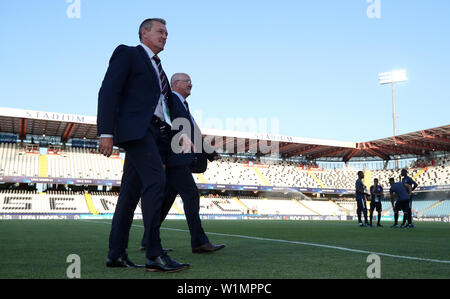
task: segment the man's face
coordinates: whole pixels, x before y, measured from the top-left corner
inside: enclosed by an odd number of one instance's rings
[[[157,54],[163,50],[168,36],[167,30],[165,25],[159,22],[155,21],[154,21],[150,30],[148,32],[146,29],[142,29],[142,35],[141,39],[144,44],[150,48],[153,52],[153,53]]]
[[[190,77],[187,75],[183,74],[173,83],[175,83],[173,89],[175,91],[181,94],[185,99],[191,94],[192,84]]]
[[[375,179],[374,181],[374,185],[378,185],[378,180]]]

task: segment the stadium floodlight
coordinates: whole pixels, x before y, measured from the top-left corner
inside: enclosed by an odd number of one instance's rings
[[[379,84],[383,85],[387,84],[391,84],[392,88],[392,100],[393,122],[393,136],[395,137],[397,134],[396,122],[395,103],[395,92],[394,83],[398,83],[407,81],[408,79],[406,74],[406,70],[394,70],[390,72],[379,73],[378,76]],[[396,166],[398,169],[398,160],[396,160]]]
[[[395,103],[395,95],[394,83],[398,83],[407,81],[408,79],[406,74],[406,70],[395,70],[390,72],[380,73],[378,75],[379,84],[383,85],[386,84],[391,84],[392,88],[392,96],[393,118],[393,134],[395,137],[397,133],[396,124]]]
[[[406,73],[406,70],[396,70],[389,72],[381,73],[378,75],[379,83],[382,84],[391,84],[395,83],[404,82],[408,80]]]

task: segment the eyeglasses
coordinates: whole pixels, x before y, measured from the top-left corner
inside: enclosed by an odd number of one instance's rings
[[[180,81],[190,84],[192,84],[192,81],[190,80],[177,80],[175,81]]]

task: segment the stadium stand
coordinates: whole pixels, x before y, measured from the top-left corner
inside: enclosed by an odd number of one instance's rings
[[[420,211],[418,216],[433,217],[442,217],[450,215],[450,200],[442,200],[436,203],[435,203],[428,208],[422,211]]]
[[[229,197],[206,197],[202,196],[200,199],[200,214],[209,214],[230,215],[245,214],[246,212],[244,208],[236,202],[235,198]],[[176,201],[177,206],[182,209],[183,205],[181,198],[178,197],[178,201]],[[171,213],[176,211],[168,211]]]
[[[355,216],[356,202],[352,199],[318,200],[302,200],[282,198],[236,197],[210,197],[200,196],[200,215],[244,215],[248,214],[269,215],[303,215],[326,216]],[[92,209],[86,199],[87,192],[57,191],[48,191],[44,193],[39,193],[35,191],[7,190],[0,190],[0,213],[9,214],[85,214],[102,215],[113,214],[117,203],[118,194],[113,192],[92,192]],[[448,217],[450,213],[450,202],[445,195],[440,199],[424,199],[419,196],[413,202],[413,213],[418,217]],[[168,215],[184,215],[183,202],[181,198],[177,197]],[[390,200],[386,197],[382,202],[384,216],[393,216]],[[135,215],[143,214],[139,203],[135,211]]]
[[[91,195],[93,204],[100,214],[113,214],[117,203],[118,195],[118,193],[114,192],[92,192]],[[137,208],[136,206],[135,214],[142,214],[141,207],[139,202]]]
[[[80,148],[70,148],[55,150],[51,148],[47,149],[47,154],[41,154],[37,151],[14,143],[0,143],[0,175],[9,176],[15,176],[42,177],[42,173],[46,173],[45,177],[64,178],[105,179],[120,180],[122,175],[123,160],[118,154],[107,158],[99,154],[95,150]],[[268,164],[254,163],[238,159],[226,158],[209,164],[206,172],[202,175],[203,179],[198,176],[194,177],[197,183],[246,185],[267,186],[320,188],[349,189],[354,189],[354,182],[358,170],[350,167],[329,169],[303,169],[300,164],[282,161]],[[409,168],[409,174],[422,186],[429,186],[450,185],[450,158],[444,158],[436,159],[434,166],[429,166],[417,168]],[[398,171],[392,169],[367,171],[369,178],[379,178],[382,185],[387,185],[389,177],[399,178]]]
[[[282,162],[275,164],[269,164],[265,167],[258,166],[258,169],[260,169],[261,174],[265,177],[271,186],[279,186],[284,187],[299,186],[310,187],[315,188],[320,186],[316,180],[309,174],[307,170],[302,169],[300,164],[294,164],[296,163],[282,161]]]
[[[0,143],[0,175],[7,176],[39,176],[39,150],[33,150],[29,147],[20,146],[19,144],[15,143]]]
[[[2,191],[0,194],[0,212],[5,213],[22,213],[45,214],[57,214],[61,213],[68,214],[85,214],[90,213],[84,197],[84,195],[76,194],[72,192],[52,191],[40,194],[35,192],[21,191]]]
[[[319,215],[334,215],[332,216],[341,215],[347,215],[347,210],[344,209],[338,206],[338,205],[331,201],[301,201],[305,206],[314,211]]]
[[[251,167],[248,166],[248,164],[234,162],[227,158],[223,160],[219,160],[209,164],[207,170],[203,175],[206,179],[208,183],[219,184],[226,184],[249,185],[261,185],[263,184]]]
[[[296,137],[264,135],[263,139],[279,142],[279,154],[275,157],[269,157],[262,153],[248,154],[249,145],[244,142],[244,154],[222,152],[222,159],[209,163],[207,171],[202,174],[195,174],[194,178],[201,192],[200,211],[201,215],[267,215],[354,216],[356,209],[353,192],[358,170],[365,170],[365,186],[370,187],[374,178],[378,178],[386,193],[383,203],[385,216],[393,215],[388,194],[388,178],[393,177],[399,179],[399,169],[392,169],[393,160],[403,157],[402,165],[408,165],[408,173],[419,185],[413,207],[418,217],[450,216],[449,206],[450,174],[450,125],[367,142],[343,142]],[[117,201],[124,160],[118,148],[109,159],[97,153],[96,119],[92,117],[6,108],[0,108],[0,190],[0,214],[65,214],[110,215],[114,212]],[[227,135],[210,135],[219,138],[218,147],[233,145],[227,138],[243,138],[239,132],[227,132]],[[169,215],[183,215],[183,205],[181,198],[177,197],[170,211]],[[325,167],[327,161],[337,161],[342,164],[338,167]],[[370,168],[366,159],[384,167]],[[252,134],[249,140],[260,142],[262,137]],[[140,202],[134,214],[141,214]],[[40,184],[39,192],[33,191]]]
[[[122,174],[123,160],[117,156],[113,156],[110,158],[105,157],[92,150],[79,148],[67,148],[56,153],[48,154],[48,177],[82,178],[113,179],[120,179]]]
[[[251,210],[255,211],[259,214],[268,215],[274,214],[279,215],[317,215],[319,214],[310,209],[306,206],[300,202],[294,199],[290,200],[282,199],[273,199],[269,198],[257,199],[242,198],[241,201],[247,206],[251,208]]]

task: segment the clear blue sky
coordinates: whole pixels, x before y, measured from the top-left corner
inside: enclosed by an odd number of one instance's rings
[[[318,1],[288,0],[271,1],[257,0],[194,0],[134,1],[80,0],[80,18],[69,18],[66,10],[71,4],[64,0],[38,1],[32,0],[12,1],[0,0],[0,106],[96,116],[97,94],[113,50],[118,44],[138,45],[138,25],[147,17],[166,18],[169,35],[165,50],[160,54],[166,73],[185,72],[190,74],[194,85],[190,99],[190,108],[201,116],[200,125],[204,127],[207,120],[218,119],[225,127],[227,119],[262,120],[279,119],[279,134],[295,136],[350,141],[365,141],[392,136],[391,88],[377,84],[377,73],[406,68],[410,80],[396,86],[397,125],[399,134],[450,124],[450,0],[379,0],[381,10],[369,10],[380,13],[380,18],[370,18],[366,11],[371,4],[364,0],[322,0]]]

